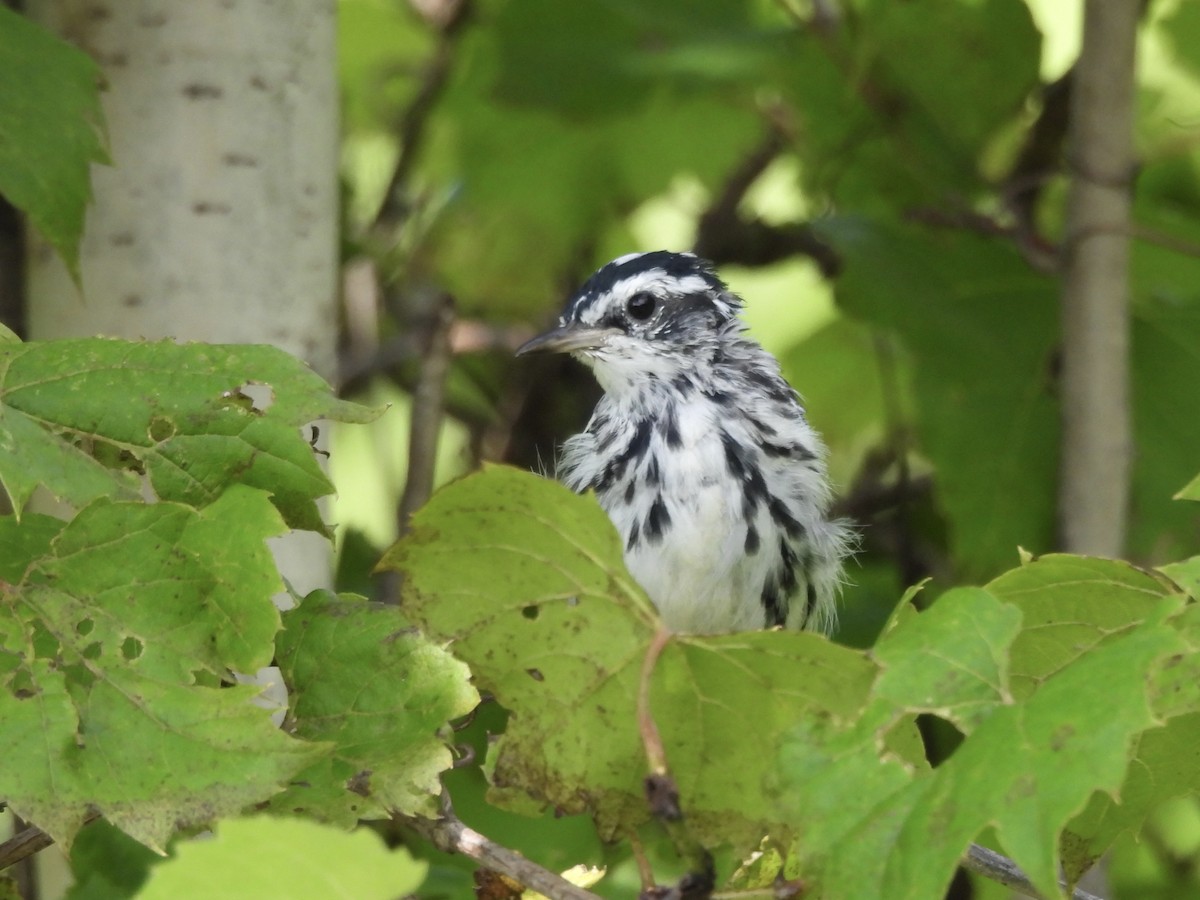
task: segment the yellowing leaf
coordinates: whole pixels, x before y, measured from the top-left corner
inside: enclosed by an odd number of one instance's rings
[[[648,818],[642,783],[647,765],[636,722],[636,703],[644,657],[658,624],[653,608],[626,572],[616,531],[592,497],[578,497],[554,482],[513,469],[491,466],[442,490],[414,518],[411,533],[388,553],[383,564],[404,572],[403,608],[435,639],[449,641],[453,651],[512,714],[507,731],[491,751],[494,797],[530,796],[565,813],[591,812],[604,836],[612,836]],[[666,645],[655,671],[649,698],[691,829],[701,840],[752,849],[771,826],[787,827],[772,814],[765,788],[779,736],[805,716],[850,716],[860,707],[876,669],[861,653],[834,645],[814,634],[775,631],[704,637],[677,635]]]
[[[424,879],[429,864],[414,860],[404,848],[389,850],[379,836],[367,828],[348,834],[336,828],[298,819],[256,816],[220,822],[211,838],[195,839],[178,844],[174,858],[155,866],[145,887],[138,895],[139,900],[178,900],[185,897],[210,897],[225,900],[261,900],[268,897],[292,900],[328,900],[332,898],[353,898],[357,900],[391,900],[414,893]]]

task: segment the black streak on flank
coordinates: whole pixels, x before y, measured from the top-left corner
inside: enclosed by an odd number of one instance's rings
[[[637,424],[634,433],[625,449],[611,459],[595,482],[596,491],[606,490],[622,478],[630,462],[638,460],[648,451],[652,428],[651,420],[643,419]]]
[[[786,609],[778,588],[773,578],[768,578],[764,586],[761,599],[765,614],[767,627],[771,627],[786,624]]]
[[[784,457],[792,458],[803,461],[809,461],[815,459],[815,454],[798,444],[785,446],[764,442],[760,445],[766,455],[777,458]]]
[[[760,538],[757,530],[752,523],[747,525],[747,529],[744,547],[746,555],[753,555],[757,553],[760,547]]]
[[[744,501],[752,510],[757,508],[758,503],[766,499],[767,495],[766,483],[758,466],[751,464],[748,468],[744,483]]]
[[[659,428],[668,447],[676,449],[681,448],[683,444],[679,428],[677,404],[670,402],[667,406],[665,413],[659,420]]]
[[[632,504],[635,494],[635,480],[631,479],[626,488],[624,494],[624,500],[626,504]]]
[[[716,388],[711,388],[703,391],[704,396],[720,407],[731,408],[735,405],[735,397],[731,392]]]
[[[590,422],[587,431],[593,435],[595,442],[595,449],[599,452],[607,451],[617,437],[619,432],[615,429],[609,427],[610,421],[607,416],[600,416]]]
[[[677,392],[681,399],[685,399],[691,394],[695,387],[695,385],[691,378],[686,374],[679,374],[674,377],[671,382],[672,386]]]
[[[788,535],[794,538],[803,535],[804,531],[803,525],[795,519],[787,508],[785,503],[777,497],[771,497],[768,501],[768,510],[777,524],[784,528]]]
[[[671,520],[660,493],[656,498],[650,509],[646,519],[645,530],[645,536],[650,543],[657,544],[666,530],[670,527]]]
[[[780,540],[781,568],[779,574],[778,581],[784,598],[789,597],[797,590],[797,580],[796,569],[798,562],[797,556],[784,538]]]
[[[630,552],[638,545],[640,538],[640,529],[638,523],[634,521],[631,527],[626,546],[626,552]]]
[[[732,476],[740,481],[745,480],[746,468],[741,445],[729,435],[727,431],[721,430],[720,435],[728,471]]]
[[[645,454],[649,447],[652,430],[652,424],[650,419],[642,419],[636,426],[634,434],[622,455],[629,461],[637,461]]]
[[[661,480],[661,476],[657,457],[652,455],[648,460],[645,477],[645,482],[648,487],[656,487],[660,485]]]
[[[777,401],[795,401],[795,393],[785,380],[776,375],[751,367],[746,373],[746,379],[764,389],[768,396]]]

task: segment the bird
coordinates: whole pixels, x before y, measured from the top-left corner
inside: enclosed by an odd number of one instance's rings
[[[556,477],[575,492],[593,491],[621,537],[626,567],[654,604],[664,625],[673,632],[709,634],[783,627],[829,632],[835,624],[844,562],[853,544],[853,529],[829,514],[833,495],[827,471],[825,444],[808,422],[798,394],[783,377],[778,360],[745,333],[741,298],[731,291],[710,262],[691,253],[661,250],[623,255],[599,268],[568,301],[555,326],[518,347],[517,356],[538,352],[569,353],[591,369],[603,392],[584,430],[566,440],[557,458]]]

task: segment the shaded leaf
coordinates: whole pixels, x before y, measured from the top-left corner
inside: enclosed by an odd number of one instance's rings
[[[306,740],[327,742],[328,757],[296,778],[296,783],[272,802],[277,809],[292,811],[301,810],[345,824],[395,811],[433,814],[440,789],[439,775],[453,763],[450,750],[438,733],[451,720],[469,713],[480,701],[464,665],[411,629],[397,608],[318,590],[285,616],[285,629],[278,642],[278,661],[289,689],[289,729]]]
[[[56,37],[5,6],[0,6],[0,84],[20,85],[20,89],[0,92],[0,193],[29,216],[30,220],[55,248],[77,281],[79,277],[79,249],[87,203],[91,200],[90,164],[109,161],[102,139],[102,112],[99,100],[100,69],[87,54]]]
[[[411,894],[422,883],[429,865],[413,859],[405,848],[388,850],[379,834],[363,828],[350,835],[329,826],[301,820],[256,816],[220,822],[212,839],[195,839],[176,845],[174,857],[155,867],[144,889],[137,895],[144,900],[175,900],[180,897],[209,896],[230,900],[284,897],[294,900],[326,900],[331,897],[386,900]]]
[[[952,550],[967,575],[993,573],[1016,557],[1016,547],[1049,548],[1052,538],[1054,485],[1057,477],[1057,411],[1048,377],[1057,335],[1056,287],[1051,279],[1032,273],[1014,250],[997,242],[962,233],[924,231],[910,227],[841,219],[824,227],[847,258],[846,270],[838,284],[839,302],[852,314],[898,332],[912,355],[919,444],[936,466],[938,498],[950,520]],[[913,315],[913,298],[919,298],[921,314]]]

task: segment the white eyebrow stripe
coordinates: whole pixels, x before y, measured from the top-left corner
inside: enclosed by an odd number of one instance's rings
[[[645,252],[635,252],[623,255],[613,260],[609,265],[620,265],[648,254]]]

